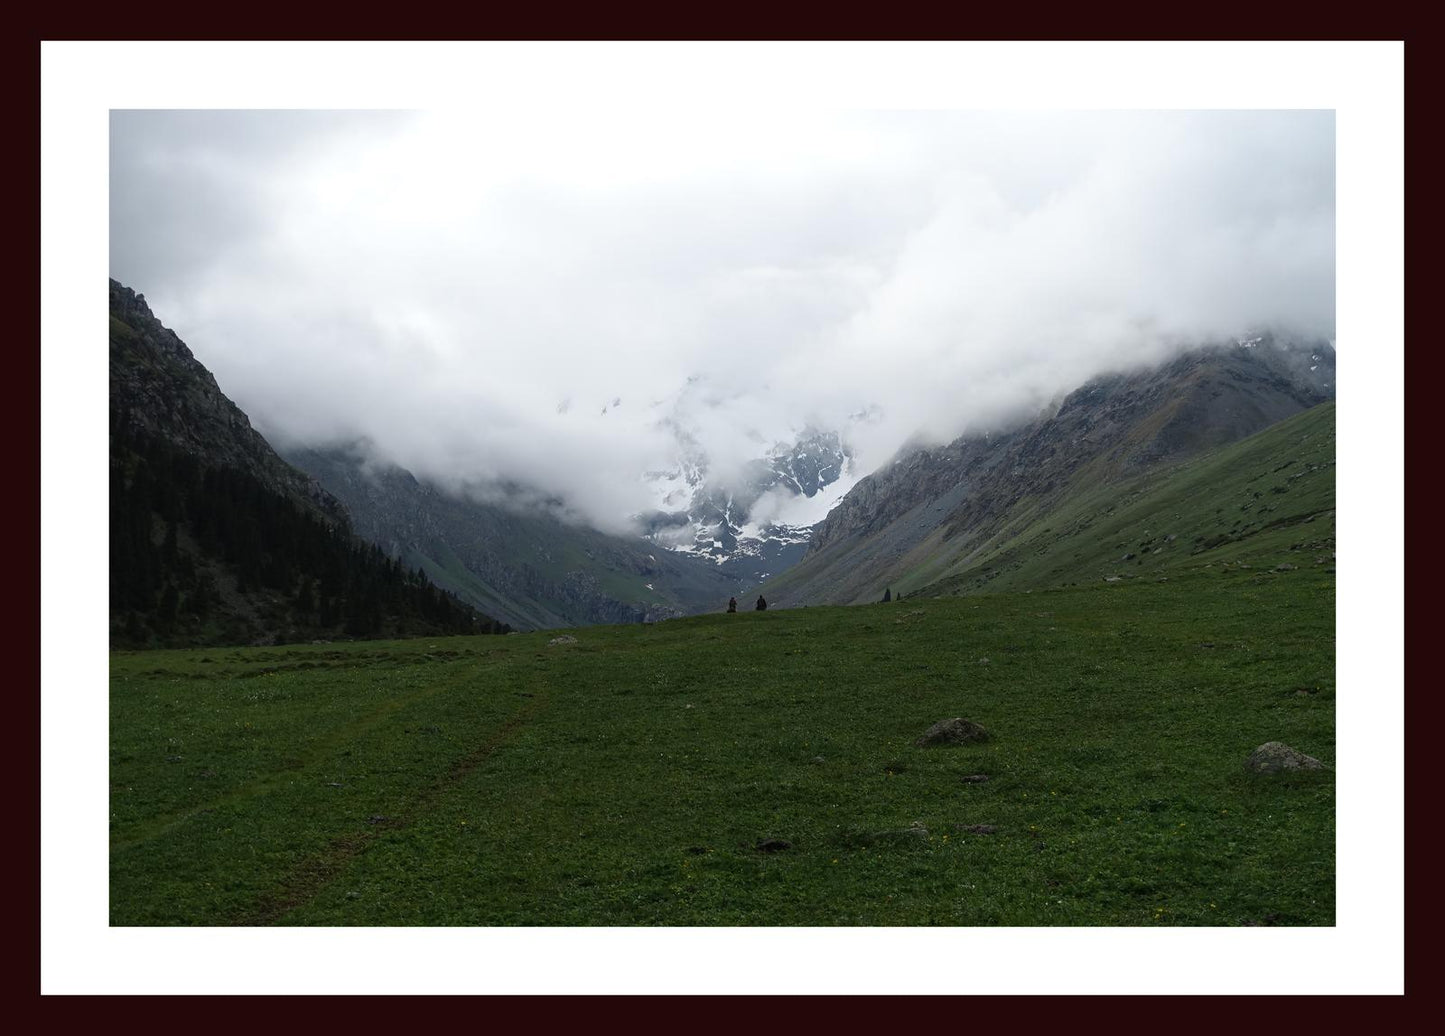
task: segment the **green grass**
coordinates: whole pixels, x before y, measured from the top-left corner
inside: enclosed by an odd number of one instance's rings
[[[1102,460],[1076,473],[1065,488],[1040,497],[1023,496],[1007,505],[999,519],[962,529],[943,523],[912,546],[889,545],[888,527],[811,556],[769,581],[771,599],[779,602],[818,599],[859,603],[880,600],[885,587],[909,597],[1085,586],[1109,580],[1170,579],[1208,566],[1243,565],[1254,568],[1283,565],[1333,568],[1335,545],[1335,403],[1322,403],[1244,440],[1215,449],[1186,462],[1123,479],[1101,475]]]
[[[1245,774],[1242,760],[1259,743],[1279,739],[1334,766],[1334,579],[1324,565],[1278,571],[1217,565],[1183,569],[1173,578],[852,607],[773,610],[571,631],[578,643],[548,646],[557,631],[502,637],[113,654],[111,665],[111,923],[117,925],[1334,925],[1334,771],[1262,779]],[[912,743],[933,721],[958,714],[986,725],[993,739],[980,745],[922,749]],[[763,839],[786,839],[788,850],[759,852]]]
[[[1019,517],[942,577],[928,576],[924,593],[1018,589],[1175,575],[1207,566],[1228,565],[1271,567],[1279,565],[1335,567],[1335,404],[1329,402],[1298,414],[1253,437],[1209,453],[1189,463],[1117,485],[1099,484],[1070,496],[1062,506],[1038,513],[1020,505]],[[916,577],[900,583],[907,590],[926,581]]]

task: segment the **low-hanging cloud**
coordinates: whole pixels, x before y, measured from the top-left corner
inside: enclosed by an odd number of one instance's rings
[[[1334,120],[1331,112],[907,113],[700,115],[693,121],[572,115],[270,112],[115,112],[112,117],[111,274],[145,295],[266,435],[306,443],[369,440],[377,456],[454,487],[520,484],[613,532],[651,504],[639,475],[675,464],[681,434],[726,474],[803,425],[846,430],[862,468],[877,467],[911,436],[941,440],[1050,400],[1097,372],[1161,359],[1177,347],[1269,326],[1326,338],[1334,335]]]

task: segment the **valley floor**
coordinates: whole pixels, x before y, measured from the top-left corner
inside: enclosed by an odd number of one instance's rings
[[[1335,798],[1332,768],[1267,778],[1245,773],[1244,758],[1259,744],[1278,740],[1335,765],[1334,574],[1319,568],[1276,572],[1219,567],[1172,580],[859,606],[742,612],[635,625],[509,636],[113,654],[111,664],[111,923],[115,925],[969,925],[1153,926],[1333,925],[1335,921]],[[992,733],[987,743],[921,749],[913,743],[935,721],[960,715]]]

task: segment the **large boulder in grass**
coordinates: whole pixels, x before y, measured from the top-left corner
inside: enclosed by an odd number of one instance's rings
[[[953,745],[988,741],[990,735],[983,726],[963,718],[952,718],[939,721],[927,730],[914,744],[919,747],[927,747],[941,745]]]
[[[1252,773],[1274,773],[1293,770],[1325,768],[1320,760],[1304,754],[1283,743],[1275,741],[1263,744],[1254,750],[1245,761],[1245,769]]]

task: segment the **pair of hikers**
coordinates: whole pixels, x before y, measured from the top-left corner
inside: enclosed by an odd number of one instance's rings
[[[730,598],[727,610],[730,613],[735,613],[737,610],[737,602],[735,598]],[[763,597],[760,595],[756,604],[756,610],[766,610],[767,604]]]

